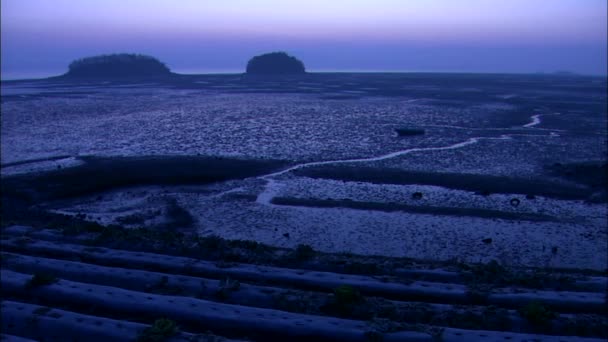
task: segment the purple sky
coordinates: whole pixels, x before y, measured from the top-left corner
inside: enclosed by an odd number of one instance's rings
[[[165,62],[173,71],[187,73],[242,72],[248,59],[253,55],[278,50],[287,51],[303,60],[309,71],[429,71],[478,72],[549,72],[564,70],[588,74],[607,74],[607,0],[293,0],[1,0],[1,79],[49,76],[64,73],[70,61],[79,57],[118,52],[129,52],[149,54]]]

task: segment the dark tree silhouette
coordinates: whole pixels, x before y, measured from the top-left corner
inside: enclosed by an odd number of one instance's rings
[[[305,68],[303,62],[292,56],[290,56],[284,52],[273,52],[253,57],[253,58],[249,60],[246,71],[248,74],[300,74],[305,73]]]
[[[69,65],[69,71],[64,75],[69,77],[88,78],[114,78],[164,76],[172,74],[170,70],[166,65],[155,58],[149,56],[137,54],[112,54],[110,55],[105,55],[82,58],[74,61]]]

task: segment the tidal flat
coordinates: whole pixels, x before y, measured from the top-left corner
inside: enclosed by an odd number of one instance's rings
[[[133,227],[153,225],[164,220],[161,214],[167,202],[176,203],[193,217],[189,226],[174,229],[241,240],[252,240],[283,248],[309,244],[320,251],[473,262],[497,261],[518,266],[606,269],[606,247],[606,79],[593,77],[536,75],[414,74],[312,74],[296,77],[260,78],[237,75],[186,76],[130,82],[46,80],[2,82],[2,174],[6,184],[26,183],[37,204],[58,213],[86,216],[104,225],[130,222]],[[423,134],[401,136],[397,132],[410,129]]]
[[[2,286],[3,338],[43,340],[57,336],[100,341],[245,341],[437,341],[535,340],[598,341],[608,337],[605,293],[608,245],[606,195],[607,148],[606,79],[566,75],[384,74],[308,74],[295,77],[250,77],[242,75],[173,76],[142,81],[76,81],[61,78],[2,82],[1,172],[2,190]]]

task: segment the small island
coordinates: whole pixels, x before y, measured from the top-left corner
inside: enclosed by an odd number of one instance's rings
[[[265,75],[280,75],[303,74],[306,72],[303,62],[298,59],[283,52],[274,52],[256,56],[249,60],[246,70],[246,74]]]
[[[69,71],[62,76],[72,78],[102,78],[106,79],[111,78],[142,78],[167,76],[172,74],[169,68],[163,63],[153,57],[139,54],[110,54],[83,58],[73,61],[69,66]]]

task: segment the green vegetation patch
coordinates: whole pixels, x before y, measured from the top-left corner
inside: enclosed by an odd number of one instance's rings
[[[575,282],[573,277],[561,274],[555,274],[548,271],[538,270],[529,271],[512,269],[504,266],[495,260],[493,260],[487,263],[470,265],[460,264],[461,271],[470,288],[475,288],[486,284],[491,287],[512,285],[538,289],[553,289],[560,290],[569,288]]]
[[[451,207],[433,206],[420,206],[395,203],[342,200],[287,197],[274,197],[271,202],[277,205],[284,205],[323,208],[346,208],[360,210],[372,210],[388,212],[394,212],[399,211],[412,213],[453,216],[467,216],[487,218],[516,220],[539,221],[556,221],[556,218],[545,214],[518,212],[513,212],[489,209]]]
[[[550,324],[553,319],[557,317],[556,313],[552,311],[546,306],[542,302],[536,301],[532,301],[518,310],[519,314],[524,318],[530,323],[535,326],[545,326]]]
[[[354,317],[361,318],[370,315],[369,308],[363,304],[365,304],[365,299],[356,288],[348,285],[343,285],[334,289],[333,295],[320,310],[326,313],[343,317]]]
[[[160,342],[165,341],[179,332],[179,328],[176,323],[172,320],[164,318],[156,320],[151,326],[142,331],[140,335],[137,339],[137,342]]]
[[[29,288],[34,288],[49,285],[54,283],[58,281],[58,279],[53,275],[46,273],[35,273],[29,281],[27,282],[26,287]]]
[[[32,202],[89,195],[112,189],[145,185],[151,185],[206,184],[233,179],[241,179],[271,172],[286,165],[285,161],[248,159],[232,159],[216,157],[192,156],[153,156],[131,157],[106,157],[84,156],[79,158],[85,163],[78,166],[39,173],[9,176],[2,179],[3,195],[26,200]]]
[[[36,315],[44,315],[48,313],[48,312],[52,310],[52,308],[48,307],[40,307],[36,309],[32,312]]]
[[[559,182],[542,179],[529,179],[500,176],[471,174],[407,171],[402,169],[337,165],[325,165],[298,169],[293,172],[297,175],[305,177],[380,184],[396,184],[403,185],[414,184],[439,186],[451,189],[479,192],[534,195],[562,199],[587,199],[592,191],[585,187],[570,185]]]
[[[296,260],[301,261],[305,261],[310,259],[314,257],[316,253],[313,248],[309,245],[303,244],[299,244],[294,251],[294,256]]]
[[[239,290],[240,286],[240,282],[237,280],[231,279],[230,277],[226,277],[226,278],[221,279],[219,283],[219,287],[215,294],[217,298],[221,300],[225,300],[229,298],[230,294],[234,292]]]

